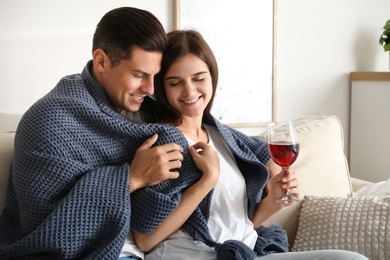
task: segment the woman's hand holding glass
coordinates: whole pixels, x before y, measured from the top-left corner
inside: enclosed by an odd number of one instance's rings
[[[300,192],[299,185],[296,173],[290,168],[285,169],[285,168],[280,168],[280,172],[276,172],[275,174],[271,175],[269,180],[267,184],[268,196],[271,200],[283,207],[290,205],[292,203],[277,203],[279,199],[285,196],[286,190],[291,194],[296,197],[300,197]],[[288,171],[286,175],[284,171]]]
[[[267,146],[269,154],[272,160],[277,164],[282,167],[282,171],[280,175],[287,175],[290,171],[290,166],[294,163],[298,156],[300,148],[300,144],[298,140],[298,135],[294,125],[294,121],[287,121],[285,122],[280,122],[272,123],[268,126],[267,131]],[[285,196],[277,200],[277,202],[282,203],[289,204],[293,202],[299,201],[299,198],[290,193],[287,187]],[[282,178],[281,176],[281,180],[290,179],[289,177]]]

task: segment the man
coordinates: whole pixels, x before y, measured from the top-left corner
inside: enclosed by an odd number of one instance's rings
[[[120,254],[130,229],[131,207],[131,193],[141,188],[179,177],[178,169],[183,165],[183,147],[162,136],[177,136],[177,131],[154,125],[138,124],[121,114],[137,112],[148,95],[153,94],[154,76],[159,72],[162,55],[167,43],[166,33],[157,18],[147,11],[129,7],[113,9],[103,16],[96,29],[93,40],[93,59],[88,62],[82,73],[64,77],[53,90],[33,105],[24,115],[16,132],[14,159],[8,186],[7,205],[0,218],[0,259],[22,258],[35,259],[116,259]]]

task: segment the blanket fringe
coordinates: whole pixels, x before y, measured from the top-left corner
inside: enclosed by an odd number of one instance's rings
[[[255,259],[256,255],[257,254],[246,245],[240,241],[234,240],[228,240],[221,244],[220,243],[215,246],[215,249],[217,253],[217,259],[220,260],[251,260]]]

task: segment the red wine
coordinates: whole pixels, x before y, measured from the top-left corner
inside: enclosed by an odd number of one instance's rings
[[[282,167],[286,167],[289,166],[294,163],[297,158],[299,151],[300,146],[299,143],[294,144],[290,143],[270,143],[268,144],[267,145],[268,151],[272,160],[277,164]]]

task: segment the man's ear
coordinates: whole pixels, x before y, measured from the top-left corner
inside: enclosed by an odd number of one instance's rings
[[[101,49],[96,49],[93,53],[93,59],[94,67],[97,71],[102,72],[110,67],[110,61],[108,57],[105,52]]]

